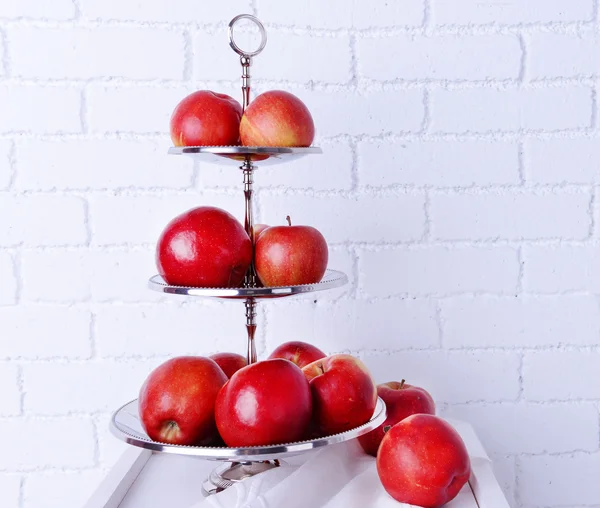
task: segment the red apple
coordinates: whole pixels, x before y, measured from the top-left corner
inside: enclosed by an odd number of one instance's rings
[[[240,223],[229,213],[218,208],[205,206],[192,209],[172,220],[164,230],[158,242],[156,254],[156,260],[159,273],[168,284],[180,286],[205,287],[238,287],[242,282],[252,260],[252,244],[248,235]]]
[[[207,445],[218,437],[215,423],[214,408],[217,395],[227,379],[220,367],[210,358],[185,356],[171,359],[156,368],[147,378],[141,389],[139,397],[139,413],[145,431],[152,440],[181,445]]]
[[[247,360],[244,356],[234,353],[222,352],[211,355],[209,358],[213,359],[221,368],[227,377],[230,378],[236,372],[247,365]]]
[[[239,131],[242,108],[238,101],[227,95],[203,90],[194,92],[183,99],[176,107],[172,115],[170,123],[170,131],[172,140],[175,146],[214,146],[239,145]]]
[[[435,414],[435,404],[430,394],[422,388],[415,387],[407,384],[403,380],[400,382],[388,382],[377,386],[377,390],[378,396],[386,403],[387,417],[383,424],[371,432],[358,438],[360,444],[366,453],[376,457],[379,446],[384,436],[384,428],[388,426],[392,426],[411,415],[420,413],[425,414]]]
[[[315,130],[313,120],[309,110],[299,98],[287,92],[274,90],[263,93],[254,99],[245,110],[240,123],[240,136],[242,145],[248,146],[308,147],[313,142]]]
[[[265,230],[256,241],[255,250],[255,268],[258,276],[263,285],[268,287],[309,284],[320,282],[326,271],[328,260],[328,248],[324,236],[316,229],[309,226],[292,226],[288,215],[288,226],[272,226]]]
[[[452,426],[437,416],[424,414],[417,414],[408,417],[392,427],[384,436],[377,455],[377,468],[380,479],[386,491],[397,501],[428,508],[440,507],[454,498],[468,480],[470,475],[470,459],[465,445],[460,436]]]
[[[307,343],[299,341],[291,341],[280,345],[273,351],[269,357],[269,359],[280,358],[286,359],[292,362],[301,368],[315,361],[326,357],[326,354],[317,347]]]
[[[261,235],[263,231],[267,229],[269,226],[265,224],[255,224],[253,227],[254,237],[255,243],[257,239],[257,238]]]
[[[346,431],[366,423],[373,415],[377,400],[376,386],[368,370],[362,361],[350,355],[344,354],[337,354],[316,361],[306,366],[302,370],[310,384],[313,400],[313,415],[314,423],[322,434],[328,435]]]
[[[251,364],[236,372],[218,394],[215,409],[215,415],[219,433],[228,446],[237,447],[278,444],[297,441],[303,437],[311,417],[312,403],[309,385],[301,370],[295,364],[283,359],[274,359]]]

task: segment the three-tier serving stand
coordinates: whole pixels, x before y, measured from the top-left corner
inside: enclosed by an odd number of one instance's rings
[[[239,481],[281,465],[284,458],[355,438],[377,428],[386,418],[385,404],[378,398],[376,409],[370,421],[358,427],[342,433],[304,441],[274,445],[233,448],[223,447],[172,445],[151,440],[144,431],[139,418],[137,399],[127,403],[115,412],[111,420],[111,431],[118,438],[131,445],[158,452],[192,456],[208,460],[226,462],[213,471],[203,485],[203,494],[209,495],[219,492]],[[247,338],[247,359],[249,364],[257,362],[255,341],[256,325],[256,307],[258,300],[266,300],[337,288],[347,283],[347,276],[342,272],[328,269],[324,277],[319,283],[293,286],[261,287],[252,264],[242,286],[238,288],[205,288],[176,286],[168,285],[158,274],[149,280],[149,288],[162,293],[192,297],[224,298],[242,300],[245,306]],[[203,162],[234,165],[242,169],[245,201],[245,229],[254,244],[253,191],[253,176],[257,163],[264,165],[279,164],[309,155],[321,154],[322,150],[317,147],[257,147],[235,146],[196,146],[192,147],[174,147],[169,150],[169,154],[190,156]],[[239,55],[242,68],[242,102],[244,111],[250,101],[251,82],[250,71],[252,59],[264,49],[267,39],[266,32],[261,22],[253,15],[243,14],[236,17],[230,22],[228,32],[230,46]],[[256,25],[260,35],[260,45],[253,51],[244,51],[235,43],[234,28],[243,19]]]

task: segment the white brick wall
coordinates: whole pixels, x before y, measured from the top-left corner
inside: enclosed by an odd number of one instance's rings
[[[566,2],[562,0],[529,0],[525,2],[514,0],[510,1],[492,0],[483,3],[478,0],[433,0],[433,18],[437,24],[489,24],[514,25],[524,23],[574,22],[591,20],[593,12],[593,0],[570,0]]]
[[[0,133],[12,133],[25,132],[45,134],[78,133],[82,128],[80,115],[81,105],[81,89],[58,86],[28,85],[19,86],[12,84],[2,84],[0,88],[0,109],[2,113],[0,117]]]
[[[285,216],[320,227],[330,243],[330,266],[347,271],[351,284],[339,290],[265,304],[259,311],[258,349],[262,356],[284,340],[309,340],[328,351],[349,351],[363,357],[379,382],[402,378],[430,389],[443,413],[473,422],[493,459],[496,474],[512,505],[527,508],[600,506],[600,417],[600,267],[600,127],[598,121],[600,22],[598,0],[337,0],[304,2],[301,7],[277,0],[236,0],[214,3],[191,0],[1,0],[0,5],[0,380],[0,435],[9,436],[0,459],[0,505],[4,508],[77,508],[125,447],[106,431],[111,410],[136,395],[145,374],[167,357],[184,353],[207,354],[220,350],[244,351],[243,311],[237,303],[184,301],[148,292],[145,281],[154,271],[154,243],[165,224],[177,214],[199,204],[220,205],[242,219],[241,173],[234,167],[214,167],[167,155],[169,118],[176,103],[193,89],[210,88],[239,98],[239,63],[226,42],[226,24],[237,13],[255,11],[268,27],[269,43],[253,67],[255,90],[288,89],[304,100],[312,111],[324,155],[257,171],[257,216],[262,223],[283,223]]]
[[[405,0],[401,2],[391,2],[383,0],[375,0],[368,2],[349,3],[343,0],[332,0],[325,2],[318,0],[309,0],[291,16],[288,5],[277,0],[261,0],[261,19],[273,23],[285,25],[332,29],[353,27],[359,29],[406,26],[417,27],[423,22],[424,14],[425,0]]]
[[[521,51],[518,39],[513,35],[458,36],[454,35],[430,37],[403,35],[399,37],[377,38],[365,38],[360,40],[357,55],[361,64],[359,68],[362,75],[370,79],[386,81],[396,79],[400,76],[404,79],[427,79],[472,80],[515,78],[519,76]],[[381,65],[380,56],[384,54],[394,55],[404,55],[400,58],[393,58],[385,65]]]
[[[46,19],[60,20],[72,18],[75,14],[75,6],[71,0],[55,0],[50,4],[42,0],[30,0],[26,1],[18,0],[5,0],[0,7],[0,17],[11,19],[17,18]]]
[[[8,37],[11,42],[10,51],[14,62],[11,69],[14,76],[27,78],[80,79],[121,77],[127,79],[182,79],[184,64],[183,37],[180,33],[164,30],[129,28],[99,28],[94,30],[82,29],[42,29],[37,28],[16,28],[8,31]],[[31,52],[32,45],[39,45],[40,49],[37,55]]]
[[[0,431],[12,437],[6,440],[3,453],[0,457],[0,468],[21,471],[32,471],[42,468],[84,468],[94,465],[94,441],[93,426],[91,420],[87,418],[70,417],[56,418],[27,418],[0,419]],[[59,454],[56,448],[47,445],[47,441],[53,441],[61,444]],[[69,442],[75,442],[77,446],[63,446]]]
[[[590,127],[592,115],[592,93],[589,87],[582,86],[575,87],[496,90],[483,88],[460,90],[435,90],[432,94],[432,132],[456,132],[461,133],[474,132],[534,130],[560,130]]]
[[[538,504],[548,506],[594,506],[600,497],[600,486],[596,480],[600,471],[600,453],[591,453],[578,452],[558,455],[524,456],[518,458],[517,470],[520,480],[524,484],[521,488],[521,501],[527,505]],[[572,485],[578,485],[574,490]]]
[[[592,404],[555,404],[503,403],[485,406],[478,404],[453,406],[443,413],[448,416],[470,421],[481,438],[486,440],[498,453],[509,454],[533,454],[569,452],[573,450],[595,451],[597,449],[599,429],[597,408]],[[545,428],[545,433],[522,433],[517,428],[522,426],[528,428]],[[493,423],[500,421],[506,424],[500,427]],[[550,442],[547,438],[547,433],[555,437]],[[569,428],[570,432],[564,432],[564,428]]]
[[[361,287],[368,296],[383,297],[406,294],[413,296],[424,296],[434,294],[457,293],[513,293],[517,288],[519,269],[517,254],[511,247],[461,247],[449,249],[441,246],[427,247],[397,248],[391,250],[383,250],[365,251],[360,254],[359,262]]]
[[[59,472],[35,473],[28,476],[24,483],[25,499],[24,497],[24,507],[59,506],[66,508],[79,508],[84,505],[97,487],[104,475],[103,471],[95,470],[84,470],[79,472]]]
[[[18,506],[19,504],[21,477],[14,474],[8,474],[2,473],[0,476],[0,492],[2,492],[2,501],[8,506]]]
[[[517,192],[487,192],[475,194],[468,192],[433,194],[431,200],[432,233],[434,238],[442,240],[474,240],[494,239],[515,240],[522,239],[533,240],[557,238],[572,240],[583,240],[589,236],[592,219],[589,212],[591,198],[590,193],[562,191],[541,194]]]

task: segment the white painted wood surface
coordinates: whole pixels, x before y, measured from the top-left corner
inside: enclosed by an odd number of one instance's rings
[[[218,463],[190,457],[161,454],[156,454],[136,448],[132,448],[124,453],[84,508],[188,508],[201,499],[201,484]],[[470,425],[459,421],[451,421],[463,438],[471,456],[472,476],[470,481],[453,501],[447,504],[445,508],[510,508],[494,476],[491,464],[478,438]]]

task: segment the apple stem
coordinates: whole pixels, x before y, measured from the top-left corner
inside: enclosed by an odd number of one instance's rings
[[[400,383],[399,389],[402,389],[405,383],[405,379],[402,379]]]
[[[291,226],[292,225],[291,221],[291,217],[289,215],[285,217],[287,218],[286,219],[288,223],[288,226]]]
[[[383,427],[383,430],[384,434],[388,432],[392,427],[391,425],[387,425]]]

